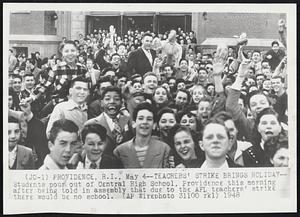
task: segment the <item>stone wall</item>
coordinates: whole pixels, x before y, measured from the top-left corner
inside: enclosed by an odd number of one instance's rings
[[[40,35],[44,34],[44,11],[31,11],[27,13],[11,13],[10,16],[10,34],[32,35]]]
[[[81,34],[85,35],[85,22],[86,16],[85,12],[79,12],[73,11],[71,14],[71,40],[79,39],[78,38],[78,36],[81,32]]]
[[[243,32],[246,32],[249,38],[278,38],[278,20],[284,16],[283,14],[259,13],[207,13],[207,19],[205,22],[205,27],[204,31],[207,38],[211,37],[216,38],[220,37],[229,38],[234,36],[232,35],[238,35]]]

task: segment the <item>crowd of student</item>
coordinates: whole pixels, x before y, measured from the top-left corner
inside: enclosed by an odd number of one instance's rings
[[[9,50],[8,142],[9,146],[9,169],[97,169],[120,168],[208,168],[288,166],[289,154],[288,150],[287,81],[287,65],[286,52],[279,47],[279,41],[273,41],[269,50],[264,52],[247,48],[247,38],[238,38],[236,46],[219,45],[213,53],[203,53],[195,49],[196,39],[193,32],[185,33],[179,28],[159,35],[149,32],[130,31],[123,37],[116,34],[115,29],[112,25],[109,30],[96,30],[87,36],[79,35],[78,40],[70,41],[65,38],[59,46],[59,53],[42,60],[38,51],[29,58],[22,54],[15,57],[12,50]],[[279,28],[279,32],[282,37],[286,28]]]

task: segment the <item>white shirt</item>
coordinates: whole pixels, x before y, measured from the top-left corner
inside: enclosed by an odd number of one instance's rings
[[[87,158],[89,157],[86,157],[85,160],[85,164],[84,168],[86,169],[90,169],[90,166],[92,162]],[[100,167],[100,165],[101,157],[95,162],[97,166],[97,169],[101,168]]]
[[[238,161],[238,159],[242,156],[243,152],[244,151],[253,145],[249,142],[243,141],[237,141],[237,149],[235,153],[234,160],[235,163],[238,164],[239,164]]]
[[[153,60],[151,53],[151,52],[146,50],[142,48],[142,49],[147,57],[149,61],[151,66],[152,66]]]
[[[217,168],[220,169],[225,169],[229,168],[229,166],[226,160],[225,161],[220,167]],[[200,168],[203,169],[209,169],[212,167],[208,167],[206,159],[201,166]]]
[[[265,143],[263,139],[261,139],[260,145],[263,150],[264,150],[264,145]]]
[[[13,150],[9,152],[9,167],[12,168],[16,159],[17,155],[17,144],[13,149]]]
[[[54,161],[50,156],[49,154],[45,157],[44,162],[44,164],[38,169],[41,170],[57,170],[66,169],[64,170],[69,169],[65,166],[64,168],[60,168]]]
[[[114,131],[115,125],[115,124],[113,120],[104,112],[105,113],[103,113],[109,127],[112,133],[113,129]],[[120,114],[119,115],[118,113],[117,118],[119,118]]]

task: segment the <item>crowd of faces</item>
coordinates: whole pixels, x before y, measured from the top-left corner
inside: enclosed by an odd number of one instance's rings
[[[175,124],[183,127],[174,134],[172,147],[183,161],[197,158],[197,148],[204,152],[206,159],[215,159],[224,158],[230,151],[237,140],[238,130],[233,120],[226,120],[223,124],[216,122],[208,123],[212,117],[213,101],[217,94],[214,83],[209,78],[213,71],[214,53],[208,53],[196,52],[191,46],[180,62],[178,70],[171,65],[161,65],[160,70],[160,78],[154,73],[147,73],[143,77],[138,74],[131,77],[120,75],[114,70],[103,71],[93,93],[85,82],[76,82],[69,90],[70,97],[79,104],[87,102],[87,97],[97,93],[101,98],[101,105],[103,112],[114,118],[124,107],[130,116],[137,106],[143,102],[148,102],[155,108],[155,112],[160,113],[163,109],[169,108],[160,115],[157,121],[154,113],[146,109],[139,111],[134,119],[134,126],[136,134],[145,137],[157,132],[160,136],[167,138]],[[106,49],[104,58],[114,67],[119,68],[120,60],[130,52],[141,46],[141,38],[144,32],[130,30],[121,38],[112,27],[110,30],[99,30],[85,36],[80,35],[74,44],[63,44],[60,58],[56,55],[43,60],[40,68],[55,67],[63,62],[68,64],[80,62],[88,69],[94,68],[101,70],[89,56],[93,55],[99,48]],[[247,55],[251,61],[251,65],[248,69],[248,76],[242,86],[239,104],[241,108],[249,118],[255,118],[265,109],[272,105],[268,97],[284,90],[285,81],[277,77],[272,79],[272,72],[267,61],[263,60],[262,54],[258,51],[249,51]],[[24,54],[17,55],[18,63],[14,71],[10,76],[9,86],[13,91],[8,97],[9,109],[20,110],[15,101],[15,93],[20,93],[22,89],[32,90],[41,83],[45,82],[45,77],[40,74],[37,79],[31,74],[25,74],[28,70],[32,71],[37,65],[40,53],[36,53],[35,59],[27,59]],[[71,132],[59,132],[49,146],[50,150],[61,149],[53,152],[59,156],[53,156],[61,165],[65,165],[71,157],[73,144],[77,139],[76,134]],[[282,128],[276,113],[267,113],[256,119],[256,128],[262,141],[266,142],[282,133]],[[97,160],[106,147],[105,139],[96,133],[88,133],[83,140],[83,146],[91,159]],[[270,157],[270,162],[275,166],[287,166],[288,152],[286,147],[279,147]],[[16,145],[21,137],[19,124],[10,123],[8,131],[10,150]],[[237,71],[232,71],[228,64],[224,71],[223,80],[225,95],[229,93],[227,91],[234,82]],[[189,81],[175,78],[176,71],[186,71],[190,69],[196,70],[197,75],[195,80]],[[177,39],[179,44],[191,44],[193,33],[184,33],[180,30]],[[163,40],[167,39],[169,33],[154,35],[150,41],[143,41],[144,46],[153,47],[152,40],[155,36]],[[115,86],[121,89],[122,95],[113,91],[101,95],[107,86]],[[234,50],[230,47],[228,60],[235,59],[237,55]],[[249,97],[251,93],[257,91],[261,93]],[[256,68],[259,62],[260,68]],[[85,51],[87,55],[82,55]]]

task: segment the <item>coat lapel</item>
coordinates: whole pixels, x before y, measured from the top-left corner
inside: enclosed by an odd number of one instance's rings
[[[114,138],[112,131],[111,131],[109,126],[104,115],[104,113],[102,113],[99,117],[99,122],[102,126],[106,128],[107,132],[107,136],[111,139],[113,140]]]
[[[143,58],[151,67],[152,63],[150,63],[150,62],[144,51],[143,52],[142,48],[140,48],[140,51]],[[152,60],[153,58],[153,56],[151,52],[150,52],[152,56]]]
[[[25,156],[25,152],[22,148],[21,149],[19,145],[17,148],[17,162],[16,169],[21,169],[25,168],[23,166],[24,163],[23,163]]]
[[[136,165],[136,167],[142,168],[138,159],[135,148],[134,149],[134,144],[135,140],[133,140],[131,144],[130,142],[129,149],[130,149],[128,153],[129,157],[133,162],[132,161],[133,165]],[[145,167],[145,164],[144,165]]]
[[[148,148],[145,159],[144,164],[144,168],[152,167],[150,166],[154,164],[152,163],[155,156],[160,155],[160,153],[159,153],[156,145],[153,141],[152,143],[152,138],[151,138]]]

